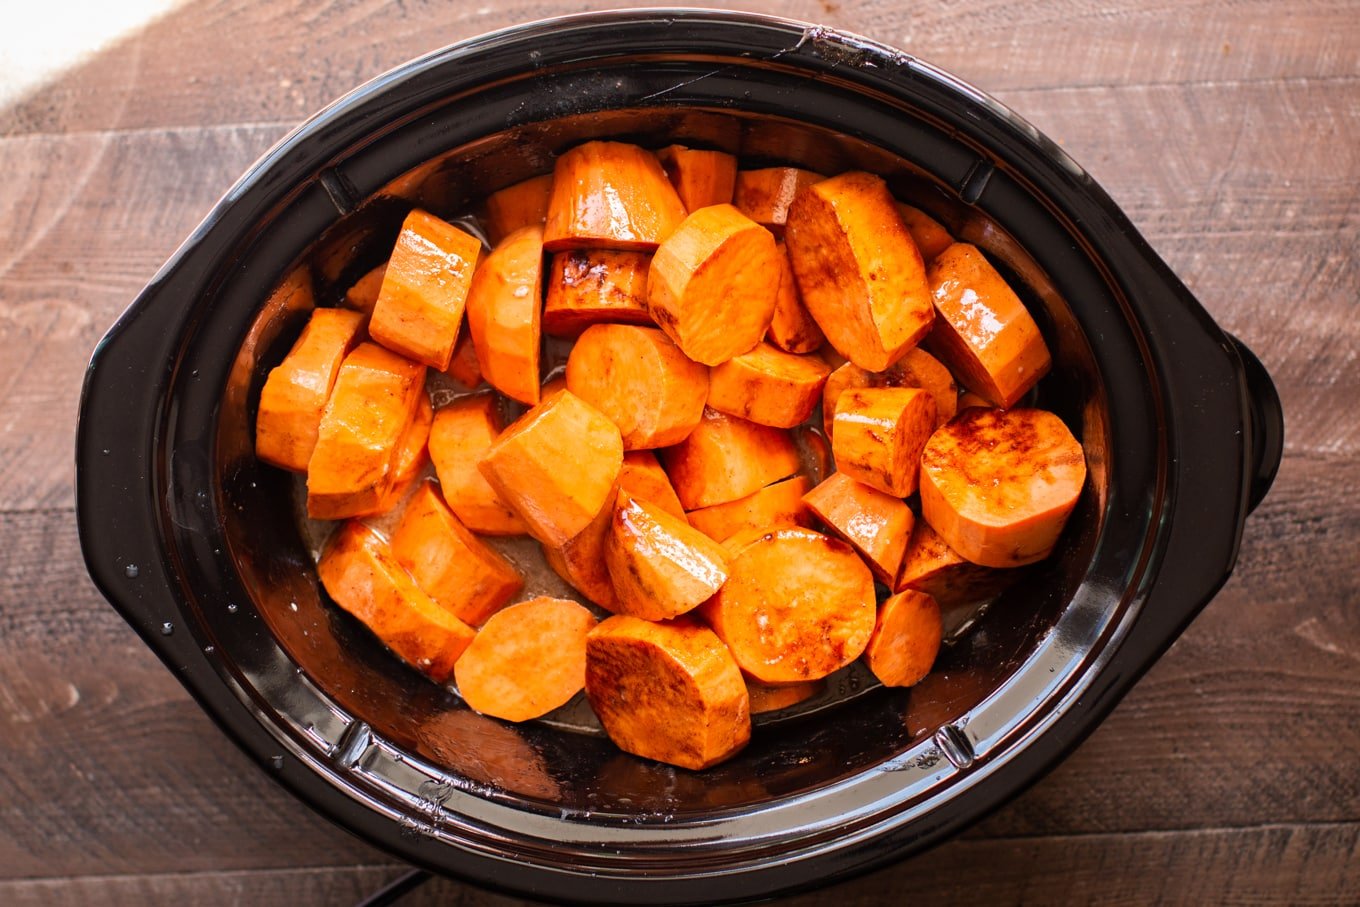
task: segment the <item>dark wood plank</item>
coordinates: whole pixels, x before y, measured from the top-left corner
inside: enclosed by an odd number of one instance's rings
[[[191,2],[0,115],[0,134],[297,120],[386,69],[440,46],[496,28],[555,15],[615,6],[605,0],[524,2],[476,5],[370,0],[340,4],[253,1],[241,3]],[[1159,0],[1111,4],[1088,0],[1061,3],[985,1],[963,8],[944,0],[908,4],[791,0],[778,6],[779,15],[845,28],[900,47],[991,91],[1081,85],[1214,82],[1263,78],[1351,77],[1360,69],[1360,18],[1347,0],[1324,0],[1292,5],[1286,15],[1273,0],[1197,0],[1169,7]],[[768,2],[702,0],[692,5],[772,11]],[[639,6],[669,5],[647,0]]]

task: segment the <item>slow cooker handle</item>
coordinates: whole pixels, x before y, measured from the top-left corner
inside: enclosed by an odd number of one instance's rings
[[[1234,336],[1227,334],[1242,363],[1251,418],[1250,425],[1252,468],[1248,507],[1249,513],[1255,510],[1271,488],[1282,460],[1284,427],[1282,404],[1277,390],[1268,372],[1253,351]]]

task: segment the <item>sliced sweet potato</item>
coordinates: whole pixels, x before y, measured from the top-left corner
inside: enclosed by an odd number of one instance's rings
[[[930,394],[918,388],[863,388],[844,391],[837,402],[832,447],[837,469],[852,478],[892,496],[905,497],[914,493],[917,487],[921,452],[935,427],[935,404]]]
[[[445,373],[469,389],[474,389],[482,385],[482,375],[473,342],[471,330],[465,329],[460,332],[448,367]]]
[[[599,248],[651,252],[670,235],[685,217],[685,208],[655,154],[637,146],[620,142],[590,141],[563,153],[556,162],[544,234],[544,247],[552,252],[576,248]]]
[[[851,172],[817,183],[800,191],[790,207],[786,229],[786,244],[803,302],[831,344],[852,362],[869,371],[883,371],[929,333],[934,316],[924,263],[898,213],[882,178],[863,172]]]
[[[780,686],[769,686],[747,679],[747,685],[751,716],[782,710],[806,701],[821,693],[827,684],[823,680],[803,682]]]
[[[1051,357],[1039,329],[1023,303],[977,248],[966,243],[955,243],[938,255],[929,268],[929,279],[938,318],[926,344],[967,388],[998,407],[1012,407],[1051,369]]]
[[[316,445],[307,467],[307,514],[314,519],[334,519],[378,513],[392,481],[392,469],[402,437],[416,413],[419,400],[424,394],[425,367],[371,343],[362,343],[345,357],[319,425]]]
[[[865,651],[865,661],[874,675],[887,687],[910,687],[922,680],[930,671],[939,652],[943,632],[940,605],[927,594],[909,590],[888,597],[879,608],[874,630]]]
[[[501,434],[482,456],[477,466],[502,499],[522,518],[531,535],[547,546],[559,547],[578,534],[597,516],[614,487],[622,464],[623,446],[617,426],[596,409],[566,389],[528,411]]]
[[[709,629],[687,618],[657,623],[622,614],[601,622],[587,637],[586,692],[591,705],[611,739],[621,750],[695,771],[727,759],[747,744],[750,736],[749,697],[739,669],[721,640]]]
[[[733,155],[718,151],[690,149],[679,145],[672,145],[657,151],[657,156],[687,211],[692,212],[700,208],[718,204],[726,204],[732,202],[736,173],[736,159]]]
[[[797,194],[803,189],[825,179],[822,175],[811,171],[790,167],[774,167],[739,171],[736,176],[733,199],[733,204],[751,219],[771,230],[777,236],[783,235],[789,208]]]
[[[966,391],[957,398],[957,411],[961,412],[965,409],[975,407],[992,408],[992,404],[979,395],[971,391]]]
[[[920,209],[903,203],[897,203],[896,207],[906,227],[922,256],[927,263],[937,256],[954,241],[951,235],[940,223]]]
[[[605,560],[605,547],[608,540],[618,489],[611,492],[603,506],[582,531],[560,546],[542,546],[546,563],[555,573],[588,599],[606,610],[614,611],[616,606],[613,585]]]
[[[527,533],[527,526],[490,485],[477,467],[478,460],[502,432],[495,395],[484,393],[458,399],[436,411],[429,438],[429,450],[446,502],[461,522],[474,532],[492,535],[518,535]]]
[[[661,451],[659,455],[680,501],[688,511],[737,500],[798,471],[801,464],[796,446],[788,433],[705,408],[699,425],[679,444]]]
[[[358,341],[364,320],[361,314],[343,309],[314,309],[302,332],[284,360],[270,372],[262,389],[256,422],[256,454],[262,460],[282,468],[300,472],[305,471],[315,446],[322,416],[343,361]]]
[[[360,312],[366,315],[371,315],[376,304],[386,272],[387,263],[383,262],[366,273],[347,290],[343,302],[346,308]]]
[[[804,528],[775,528],[744,545],[729,561],[729,579],[716,594],[697,611],[731,650],[733,658],[747,675],[765,684],[793,683],[823,678],[856,659],[866,647],[875,623],[875,595],[872,574],[846,543]]]
[[[416,413],[398,442],[397,452],[391,468],[391,482],[387,493],[377,511],[383,513],[393,510],[412,489],[419,478],[428,460],[428,440],[433,421],[433,407],[427,394],[421,394],[417,402]]]
[[[386,269],[368,329],[373,339],[396,353],[442,371],[448,367],[463,318],[469,288],[481,248],[480,242],[468,233],[418,208],[406,217]]]
[[[553,182],[553,174],[544,174],[520,182],[492,193],[485,199],[485,216],[484,223],[489,241],[494,246],[515,231],[526,226],[543,225],[546,219]]]
[[[806,420],[819,403],[823,384],[832,370],[817,356],[800,356],[785,352],[767,343],[760,343],[751,351],[735,356],[710,370],[708,404],[711,408],[764,425],[781,428],[790,428]]]
[[[667,475],[652,451],[630,451],[625,454],[619,478],[620,487],[634,498],[651,503],[681,520],[688,521],[684,510]]]
[[[784,243],[780,241],[777,245],[780,274],[775,306],[770,325],[766,334],[766,340],[782,350],[795,354],[812,353],[821,348],[825,342],[825,336],[802,302]]]
[[[1056,415],[1039,409],[990,410],[971,407],[932,435],[921,457],[921,505],[924,518],[954,551],[973,563],[995,567],[1022,566],[1048,557],[1079,497],[1086,478],[1086,465],[1081,445]]]
[[[439,684],[452,677],[454,665],[475,636],[475,631],[451,612],[427,596],[391,554],[390,549],[375,532],[356,520],[344,523],[328,540],[318,564],[318,575],[329,596],[345,610],[362,622],[397,656]]]
[[[771,484],[743,498],[694,510],[688,514],[690,524],[713,540],[721,542],[744,530],[751,529],[765,530],[779,526],[806,526],[810,524],[810,515],[802,499],[810,484],[804,475],[796,475],[785,480]]]
[[[487,382],[507,396],[531,406],[539,401],[540,318],[542,303],[542,227],[531,225],[511,233],[478,265],[467,299],[467,317],[481,375]]]
[[[691,359],[706,365],[716,365],[755,346],[765,334],[773,316],[779,282],[779,259],[772,234],[730,205],[717,205],[693,211],[658,248],[648,272],[648,307],[652,318]]]
[[[566,365],[567,389],[603,413],[618,427],[626,450],[648,449],[675,444],[685,438],[699,423],[709,391],[709,369],[689,359],[660,329],[635,325],[597,324],[584,331],[572,349]]]
[[[615,612],[653,620],[670,619],[686,613],[711,596],[727,578],[727,556],[720,545],[681,519],[673,516],[655,505],[634,499],[626,492],[620,492],[614,510],[610,533],[605,546],[605,558],[615,593]]]
[[[875,373],[869,372],[851,363],[847,363],[834,370],[823,385],[822,399],[824,430],[829,438],[833,432],[833,418],[840,393],[847,388],[880,387],[916,387],[928,391],[935,402],[937,427],[952,418],[957,410],[958,387],[949,371],[933,356],[918,347],[907,352],[904,356],[883,372]]]
[[[547,297],[542,316],[542,331],[553,336],[575,337],[592,324],[602,323],[653,324],[646,303],[647,279],[651,258],[649,253],[594,249],[559,252],[552,255],[547,278]]]
[[[471,626],[478,626],[513,598],[523,588],[523,578],[510,562],[467,529],[449,509],[432,483],[423,481],[409,500],[391,539],[391,552],[425,593]]]
[[[945,611],[960,606],[981,603],[1001,593],[1020,575],[1020,571],[983,567],[966,560],[951,548],[924,519],[917,519],[914,524],[900,572],[894,586],[895,591],[913,590],[929,594]]]
[[[895,584],[914,521],[914,515],[904,501],[856,481],[844,473],[836,472],[803,497],[806,506],[840,537],[851,544],[864,559],[878,580],[888,586]]]
[[[574,601],[545,597],[539,597],[504,608],[490,617],[455,665],[455,677],[459,692],[472,710],[515,723],[538,718],[564,705],[584,687],[586,668],[586,638],[598,623],[588,610]]]

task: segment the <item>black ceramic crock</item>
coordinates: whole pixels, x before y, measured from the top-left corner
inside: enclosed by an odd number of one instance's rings
[[[238,745],[303,801],[344,827],[416,864],[492,887],[556,901],[697,903],[760,897],[832,882],[903,857],[954,833],[1023,789],[1086,736],[1215,593],[1233,568],[1245,517],[1268,490],[1283,449],[1280,401],[1257,358],[1218,328],[1099,187],[1054,144],[996,101],[905,53],[851,35],[776,19],[706,10],[589,15],[527,25],[461,43],[404,65],[335,103],[278,144],[235,185],[98,345],[85,380],[78,439],[78,514],[82,549],[97,586]],[[287,479],[253,460],[249,426],[264,374],[285,352],[306,313],[296,299],[270,292],[295,265],[308,264],[323,304],[386,253],[402,214],[416,203],[452,216],[486,192],[550,168],[553,153],[595,135],[659,144],[682,141],[827,171],[873,169],[990,256],[1022,289],[1056,356],[1042,398],[1084,439],[1091,480],[1054,560],[1029,571],[912,691],[861,690],[855,677],[838,679],[826,709],[765,724],[738,758],[698,774],[624,756],[605,740],[547,722],[515,727],[470,713],[455,696],[413,675],[322,597],[290,510]]]

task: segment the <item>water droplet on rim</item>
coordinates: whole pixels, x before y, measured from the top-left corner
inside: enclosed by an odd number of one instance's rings
[[[139,567],[135,564],[127,564],[124,569],[125,575],[129,578],[136,578],[139,574]]]
[[[172,622],[166,621],[161,625],[161,634],[165,636],[169,636],[173,634],[174,630],[174,626]]]

